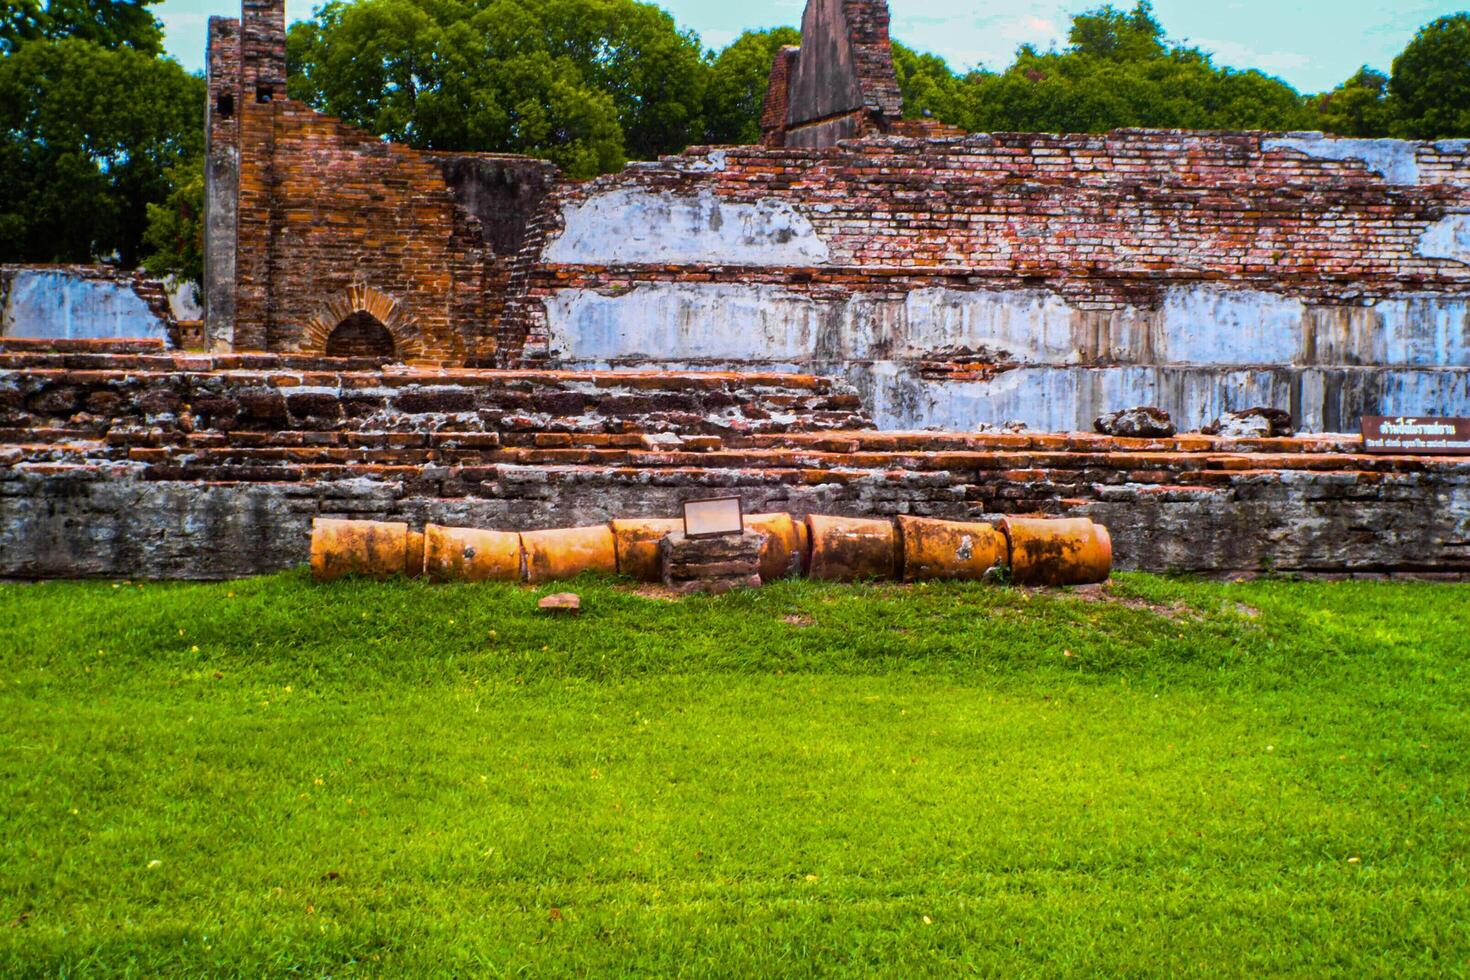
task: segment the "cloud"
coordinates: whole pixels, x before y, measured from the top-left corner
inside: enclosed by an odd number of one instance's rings
[[[925,15],[907,16],[898,5],[893,5],[893,35],[911,46],[935,52],[945,58],[954,70],[963,71],[981,64],[997,70],[1010,64],[1018,47],[1027,43],[1043,48],[1062,40],[1063,29],[1059,28],[1061,7],[1055,8],[1057,15],[1036,12],[1033,4],[1012,3],[1014,9],[977,14],[969,1],[935,0],[925,6]]]
[[[1243,69],[1255,68],[1276,75],[1297,72],[1313,65],[1313,58],[1298,52],[1280,50],[1262,51],[1242,43],[1226,40],[1200,38],[1189,40],[1191,45],[1201,48],[1214,54],[1217,65]]]

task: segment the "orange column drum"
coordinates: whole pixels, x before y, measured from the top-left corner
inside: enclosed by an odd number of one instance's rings
[[[314,580],[329,581],[348,575],[359,575],[381,580],[406,572],[408,524],[398,522],[359,521],[318,518],[313,520],[310,553],[310,564]]]
[[[666,534],[684,529],[682,519],[649,518],[645,519],[617,519],[609,522],[614,538],[617,573],[643,582],[658,582],[662,580],[659,543]]]
[[[424,572],[433,581],[504,581],[519,582],[522,578],[522,558],[519,533],[505,532],[426,524],[424,539]]]
[[[802,575],[806,566],[805,524],[786,513],[765,513],[744,516],[745,529],[759,531],[767,537],[760,554],[760,574],[762,582],[769,582],[777,579]]]
[[[527,582],[536,583],[572,578],[583,572],[617,573],[615,537],[611,529],[606,524],[587,527],[524,532],[520,536],[525,556]]]
[[[1085,518],[1049,519],[1006,517],[1000,522],[1010,545],[1012,579],[1016,584],[1057,586],[1092,584],[1106,581],[1110,575],[1112,559],[1111,539],[1106,528]]]
[[[894,526],[891,521],[811,515],[806,518],[811,542],[810,577],[817,580],[848,581],[863,579],[891,579],[896,576],[901,558]]]
[[[904,580],[909,582],[938,579],[979,580],[991,567],[1008,564],[1007,540],[1001,531],[989,523],[947,521],[901,515],[897,520],[902,541]]]

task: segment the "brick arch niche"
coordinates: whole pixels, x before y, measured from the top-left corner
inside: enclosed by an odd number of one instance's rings
[[[308,321],[301,350],[308,353],[387,357],[402,361],[421,356],[422,342],[416,325],[392,295],[362,284],[355,284],[328,300]]]

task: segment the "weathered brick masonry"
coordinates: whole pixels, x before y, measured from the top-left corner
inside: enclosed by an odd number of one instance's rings
[[[879,0],[810,0],[800,46],[777,57],[764,116],[765,146],[699,149],[582,184],[558,179],[550,165],[518,157],[430,154],[386,143],[284,98],[284,12],[279,0],[248,0],[241,19],[211,22],[207,318],[214,350],[373,352],[388,359],[460,364],[746,368],[841,374],[858,386],[880,427],[935,425],[958,428],[1017,419],[1047,431],[1082,428],[1100,413],[1138,403],[1160,403],[1185,427],[1200,427],[1225,411],[1260,404],[1287,410],[1308,431],[1352,431],[1363,413],[1470,413],[1470,226],[1470,169],[1465,144],[1326,139],[1317,134],[1120,132],[1104,135],[958,135],[928,120],[904,120],[891,57],[887,5]]]
[[[817,150],[750,147],[703,149],[556,191],[542,220],[522,321],[524,359],[571,365],[761,365],[846,374],[862,388],[881,424],[960,426],[1019,418],[1044,429],[1077,429],[1099,412],[1142,402],[1160,402],[1185,425],[1198,426],[1225,410],[1263,403],[1290,410],[1309,430],[1352,430],[1362,413],[1470,410],[1470,256],[1457,243],[1470,209],[1470,166],[1462,143],[1418,144],[1240,134],[1141,131],[1095,136],[993,134],[949,139],[873,138]]]
[[[1138,441],[1089,435],[898,433],[873,430],[850,387],[802,375],[383,370],[371,362],[263,355],[185,356],[138,343],[125,350],[78,342],[51,349],[10,341],[0,345],[0,576],[121,576],[214,578],[275,570],[302,562],[312,516],[353,516],[509,529],[567,526],[619,517],[674,515],[690,493],[736,491],[750,510],[972,518],[1026,512],[1086,513],[1110,526],[1120,566],[1226,574],[1270,569],[1328,574],[1470,574],[1470,460],[1364,456],[1355,437],[1234,440],[1197,436]]]
[[[241,22],[213,17],[210,25],[209,188],[206,220],[208,249],[206,326],[214,349],[332,353],[332,333],[355,313],[379,334],[379,355],[388,359],[468,364],[492,362],[511,259],[521,246],[525,227],[556,173],[551,164],[523,157],[492,154],[435,154],[388,143],[285,97],[284,7],[280,0],[248,1]]]

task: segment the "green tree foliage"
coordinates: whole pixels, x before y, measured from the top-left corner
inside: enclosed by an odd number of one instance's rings
[[[1389,77],[1365,65],[1355,74],[1330,92],[1313,97],[1311,103],[1317,114],[1316,127],[1325,132],[1346,137],[1381,137],[1389,135],[1395,128],[1396,107],[1389,95]]]
[[[1463,12],[1437,19],[1423,28],[1395,60],[1388,85],[1396,116],[1394,123],[1397,134],[1408,138],[1433,139],[1470,136],[1470,13]]]
[[[177,63],[124,47],[111,50],[85,40],[28,40],[0,61],[0,261],[89,261],[114,254],[128,268],[139,260],[149,203],[163,201],[172,191],[169,170],[202,155],[205,88],[202,80],[183,71]]]
[[[893,45],[893,61],[903,101],[905,116],[911,118],[931,117],[943,120],[959,119],[961,111],[961,81],[949,68],[945,61],[936,55],[917,52],[895,41]]]
[[[195,158],[170,169],[166,175],[172,191],[162,203],[146,204],[147,225],[142,242],[149,251],[142,262],[150,274],[159,277],[170,275],[199,284],[203,281],[204,257],[203,237],[204,169],[202,158]]]
[[[1003,73],[974,72],[964,78],[948,106],[941,101],[935,115],[972,131],[1100,132],[1125,127],[1203,129],[1302,129],[1315,118],[1301,96],[1286,83],[1257,71],[1239,71],[1215,66],[1207,52],[1169,43],[1148,2],[1140,2],[1125,12],[1109,5],[1075,16],[1066,49],[1041,52],[1031,46],[1021,47],[1013,64]]]
[[[800,32],[789,26],[769,30],[745,32],[711,60],[705,93],[704,113],[705,127],[704,141],[711,144],[749,144],[757,142],[760,136],[760,117],[775,56],[782,47],[800,45]]]
[[[147,8],[158,0],[51,0],[44,4],[39,0],[0,0],[0,54],[7,54],[17,49],[23,42],[32,40],[73,38],[92,42],[104,48],[113,49],[126,47],[150,55],[162,53],[163,27]]]
[[[626,156],[647,157],[678,150],[702,137],[706,67],[696,37],[678,31],[671,17],[651,4],[623,0],[361,0],[355,3],[329,2],[312,21],[293,25],[288,40],[292,95],[389,138],[433,149],[523,152],[551,159],[575,177],[617,168]]]

